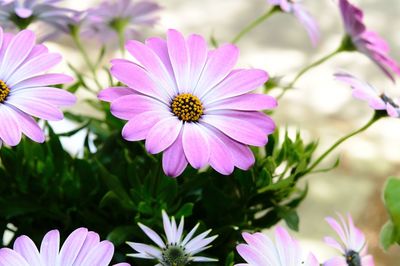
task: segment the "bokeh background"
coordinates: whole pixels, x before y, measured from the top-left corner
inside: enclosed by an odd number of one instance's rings
[[[336,212],[352,214],[357,224],[367,235],[370,251],[375,257],[377,265],[399,265],[400,257],[400,248],[394,247],[385,254],[379,247],[379,230],[388,218],[381,199],[381,191],[387,176],[400,176],[400,121],[395,119],[382,119],[365,132],[347,141],[332,154],[325,162],[325,166],[331,165],[340,155],[340,165],[334,171],[310,175],[306,181],[309,186],[309,195],[299,209],[300,221],[300,232],[295,234],[306,247],[314,251],[321,261],[337,253],[322,243],[323,236],[332,232],[323,217],[335,215]],[[339,55],[316,69],[309,72],[298,82],[295,89],[288,92],[280,102],[274,117],[279,126],[290,128],[294,133],[298,127],[306,140],[320,139],[318,153],[322,152],[340,137],[358,128],[369,120],[373,113],[366,104],[352,99],[350,88],[334,80],[332,74],[339,70],[345,70],[368,81],[383,90],[387,90],[398,98],[400,94],[398,86],[392,83],[380,72],[378,68],[363,55],[355,53],[348,53]],[[286,14],[276,14],[247,35],[238,43],[241,53],[239,65],[245,67],[255,67],[267,70],[271,76],[282,77],[287,83],[304,66],[336,49],[343,35],[343,29],[338,8],[333,0],[305,0],[304,4],[315,17],[320,26],[322,38],[317,48],[312,47],[305,31],[294,17]],[[195,33],[214,38],[221,43],[228,42],[248,23],[265,12],[269,7],[265,0],[159,0],[164,10],[160,13],[161,19],[156,28],[142,32],[143,37],[155,35],[163,36],[167,28],[176,28],[186,34]],[[400,61],[400,32],[396,26],[400,24],[400,0],[351,0],[364,10],[367,25],[385,38],[392,48],[392,56]],[[64,49],[68,61],[79,60],[73,46],[66,40],[49,45],[55,49]],[[82,140],[79,134],[70,139],[64,141],[73,153],[77,153]],[[65,3],[72,7],[82,9],[98,2],[94,0],[82,1],[70,0]],[[80,102],[74,112],[93,112]],[[54,124],[60,132],[72,125],[64,122]],[[82,93],[81,97],[88,97]]]

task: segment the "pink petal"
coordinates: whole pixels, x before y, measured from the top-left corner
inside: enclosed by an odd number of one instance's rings
[[[144,112],[134,116],[133,118],[129,120],[123,128],[122,133],[123,138],[129,141],[133,141],[144,140],[147,136],[150,129],[162,119],[170,116],[167,113],[158,111],[147,111],[149,112]]]
[[[164,111],[167,113],[169,113],[168,107],[162,103],[158,101],[153,98],[143,95],[135,94],[120,97],[112,102],[110,108],[113,115],[119,118],[129,120],[133,118],[134,116],[139,114],[143,112],[152,111]]]
[[[199,81],[197,85],[196,90],[199,95],[203,95],[224,79],[231,71],[235,65],[237,61],[239,54],[239,49],[235,46],[230,44],[226,44],[209,53],[208,57],[207,62],[204,68]]]
[[[23,235],[17,238],[14,243],[13,249],[25,258],[26,261],[29,262],[29,265],[34,266],[42,266],[43,264],[42,260],[36,246],[35,245],[32,240],[28,237]]]
[[[301,4],[296,4],[296,3],[292,5],[294,15],[295,15],[306,30],[310,38],[312,45],[315,47],[318,43],[320,36],[319,29],[317,24],[313,17],[305,10],[303,8]]]
[[[114,247],[112,243],[108,241],[102,241],[92,248],[85,257],[85,258],[81,265],[77,263],[76,265],[88,266],[99,265],[108,265],[110,262],[114,253]]]
[[[170,59],[168,52],[167,42],[164,40],[160,38],[157,37],[153,37],[146,40],[146,45],[151,49],[152,49],[155,54],[159,57],[167,71],[169,77],[174,77],[174,74]],[[170,91],[173,93],[173,90]],[[176,86],[175,84],[174,89]]]
[[[167,41],[168,51],[171,62],[173,68],[175,79],[177,83],[179,91],[183,92],[187,92],[189,89],[189,78],[190,64],[188,51],[185,40],[183,36],[180,32],[170,29],[167,33]]]
[[[219,84],[214,88],[210,90],[208,94],[201,94],[201,100],[205,103],[228,98],[244,94],[254,90],[262,86],[268,79],[268,75],[266,71],[254,69],[249,70],[236,70],[232,72]]]
[[[16,7],[15,12],[19,17],[24,19],[29,17],[31,16],[33,12],[32,10],[27,8],[24,8],[20,7],[22,8],[17,8]]]
[[[3,104],[0,104],[0,119],[1,123],[0,130],[0,139],[10,146],[14,146],[18,144],[20,142],[21,138],[21,129],[18,122],[15,117],[12,110],[7,106]]]
[[[126,48],[131,54],[134,58],[138,60],[141,65],[147,70],[153,80],[159,80],[159,83],[162,87],[168,94],[171,98],[177,93],[175,81],[169,74],[168,71],[161,60],[154,51],[145,45],[137,41],[132,40],[127,42]]]
[[[166,149],[174,143],[178,136],[181,130],[183,123],[175,117],[171,116],[172,117],[165,118],[160,121],[152,127],[148,134],[146,139],[145,146],[147,151],[152,154],[156,154]]]
[[[236,248],[237,251],[244,260],[250,264],[248,265],[255,266],[263,266],[270,265],[263,257],[259,252],[255,250],[251,247],[247,245],[243,244],[239,244]]]
[[[22,256],[13,250],[8,248],[1,248],[0,251],[0,258],[1,258],[0,262],[0,266],[30,266],[25,260]]]
[[[10,95],[7,99],[7,103],[13,106],[30,115],[40,118],[53,121],[62,120],[63,118],[63,113],[55,106],[43,100],[34,98]]]
[[[33,118],[16,108],[11,105],[7,106],[13,110],[13,114],[15,118],[19,125],[20,129],[25,135],[31,139],[36,142],[42,143],[45,141],[45,137],[44,133]]]
[[[369,255],[365,256],[364,255],[361,259],[361,262],[362,266],[375,266],[373,256]]]
[[[40,251],[44,264],[48,266],[53,265],[56,263],[59,250],[60,240],[59,230],[52,230],[47,233],[44,237],[41,243]]]
[[[60,107],[63,106],[69,106],[75,104],[76,100],[76,96],[67,91],[62,89],[58,89],[50,87],[40,87],[36,88],[32,88],[15,91],[11,91],[10,96],[12,95],[16,97],[20,96],[34,100],[42,100],[51,104],[52,105]]]
[[[138,223],[139,226],[146,235],[155,243],[161,248],[165,248],[165,245],[163,241],[157,233],[150,228],[140,223]]]
[[[73,265],[73,264],[79,253],[81,248],[83,245],[89,231],[85,228],[78,228],[68,236],[62,247],[58,258],[58,263],[56,264],[65,265]]]
[[[166,175],[173,177],[176,177],[180,175],[185,169],[188,163],[188,162],[185,156],[182,143],[182,132],[177,138],[173,144],[164,151],[162,161],[163,169]]]
[[[340,257],[334,257],[323,263],[323,266],[346,266],[348,265],[345,259],[346,258]]]
[[[67,75],[61,74],[45,74],[37,76],[36,76],[22,81],[12,86],[12,90],[15,91],[22,89],[36,87],[41,87],[45,86],[62,84],[67,83],[73,81],[73,78]]]
[[[277,105],[276,99],[271,96],[263,94],[245,94],[243,95],[237,96],[221,100],[211,102],[206,104],[205,108],[208,112],[214,110],[230,109],[235,110],[254,111],[270,109],[274,109]]]
[[[130,63],[119,63],[113,65],[110,70],[113,76],[126,85],[136,91],[155,98],[162,98],[166,102],[168,102],[168,95],[157,87],[157,86],[149,75],[151,74],[145,70],[137,65]]]
[[[190,59],[190,72],[189,77],[190,87],[188,92],[195,93],[195,89],[199,80],[201,74],[206,63],[208,52],[207,43],[203,37],[199,35],[194,34],[190,35],[187,41],[187,45]]]
[[[100,100],[108,102],[111,102],[121,97],[133,94],[137,94],[136,93],[133,89],[125,87],[110,87],[99,92],[98,97]]]
[[[208,162],[210,155],[210,148],[207,137],[204,131],[200,126],[195,123],[185,123],[183,127],[182,143],[185,154],[188,161],[194,168],[199,169],[205,166]]]
[[[83,261],[88,257],[88,255],[91,251],[92,250],[96,248],[96,247],[100,242],[100,238],[98,234],[94,232],[90,231],[89,231],[81,248],[77,257],[74,262],[74,265],[82,265]]]

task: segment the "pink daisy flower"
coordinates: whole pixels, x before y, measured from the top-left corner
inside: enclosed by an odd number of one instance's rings
[[[100,241],[99,235],[95,232],[89,231],[85,228],[79,228],[70,234],[60,249],[60,235],[58,230],[49,231],[44,237],[41,243],[40,250],[38,250],[33,241],[28,237],[23,235],[17,238],[14,243],[13,249],[5,248],[0,249],[0,266],[67,266],[71,265],[88,266],[105,266],[109,264],[113,256],[114,251],[114,247],[112,243],[108,241]],[[129,266],[129,263],[119,263],[114,266]]]
[[[334,74],[337,79],[351,86],[353,90],[352,94],[354,98],[362,100],[367,102],[369,106],[375,110],[386,110],[387,114],[392,117],[400,117],[400,108],[398,104],[384,93],[379,91],[374,87],[368,83],[361,80],[347,73],[342,72]]]
[[[128,87],[108,88],[99,93],[99,99],[111,102],[111,111],[114,116],[130,121],[123,127],[122,136],[130,141],[146,140],[145,147],[149,153],[156,154],[163,151],[163,169],[166,174],[175,177],[183,172],[188,163],[198,170],[209,163],[216,171],[226,175],[231,174],[235,166],[241,169],[249,169],[254,162],[254,156],[247,145],[264,146],[268,140],[268,135],[274,131],[275,125],[271,118],[259,111],[276,107],[277,103],[273,97],[262,94],[248,93],[264,84],[268,78],[267,72],[256,69],[244,69],[232,70],[236,63],[239,52],[237,47],[230,44],[224,45],[215,50],[209,51],[205,39],[198,35],[191,35],[186,39],[177,30],[169,30],[166,41],[160,38],[149,38],[145,44],[135,41],[127,41],[126,48],[139,64],[126,60],[112,60],[111,74]]]
[[[302,3],[301,5],[302,0],[268,0],[269,4],[280,7],[280,9],[284,12],[293,14],[305,28],[310,38],[312,45],[316,46],[320,38],[319,28],[315,20],[309,13],[309,12],[304,9]]]
[[[49,52],[47,48],[43,45],[36,45],[34,32],[27,30],[21,31],[16,35],[5,33],[0,29],[0,121],[3,126],[0,127],[0,143],[4,142],[8,145],[13,146],[17,145],[21,139],[22,133],[34,141],[39,142],[44,142],[45,137],[43,132],[31,116],[47,120],[59,120],[63,119],[63,114],[58,107],[72,105],[77,101],[74,95],[64,90],[51,87],[51,85],[61,84],[69,82],[73,79],[65,74],[46,74],[45,72],[60,62],[62,58],[59,54]]]
[[[157,12],[160,10],[160,6],[155,2],[148,0],[104,0],[98,7],[90,9],[87,12],[85,28],[83,34],[89,37],[96,36],[105,42],[115,39],[118,39],[118,32],[121,31],[125,34],[124,38],[129,39],[137,37],[139,26],[143,25],[148,26],[153,26],[158,20]]]
[[[216,236],[207,237],[212,230],[209,230],[200,234],[193,238],[194,234],[198,228],[199,224],[198,224],[184,237],[183,233],[184,227],[184,218],[182,217],[178,227],[174,217],[169,218],[165,211],[162,211],[163,223],[167,241],[165,243],[158,234],[147,226],[139,223],[140,227],[143,231],[158,247],[141,243],[129,242],[126,243],[139,253],[127,254],[129,256],[137,258],[157,260],[159,264],[156,265],[161,266],[179,265],[180,266],[189,264],[192,262],[211,262],[218,261],[215,259],[195,255],[211,247],[209,244],[218,237]]]
[[[391,72],[391,71],[400,76],[400,68],[396,61],[389,57],[389,47],[385,40],[384,40],[376,33],[367,29],[363,21],[363,12],[357,7],[353,5],[347,0],[339,0],[339,5],[345,28],[348,35],[344,42],[345,47],[351,50],[355,49],[363,53],[376,63],[390,79],[395,80]]]
[[[339,215],[340,223],[336,220],[330,217],[327,217],[326,220],[329,224],[335,231],[338,235],[341,241],[339,242],[334,239],[330,237],[325,237],[325,243],[341,252],[342,256],[335,257],[330,259],[323,264],[325,266],[374,266],[374,261],[372,256],[368,254],[367,247],[367,243],[364,235],[354,224],[351,216],[349,214],[347,223],[341,215]]]
[[[248,244],[239,244],[236,249],[240,255],[247,263],[236,264],[236,266],[301,266],[319,266],[319,264],[315,257],[312,253],[304,254],[298,242],[293,238],[289,234],[283,227],[277,226],[275,230],[275,243],[267,236],[261,233],[253,233],[255,234],[243,233],[242,236]]]
[[[35,21],[42,21],[58,28],[65,28],[68,24],[72,22],[71,16],[77,12],[74,10],[58,6],[58,4],[64,0],[0,0],[3,5],[0,9],[0,21],[7,25],[14,24],[21,28],[26,28],[31,23]]]

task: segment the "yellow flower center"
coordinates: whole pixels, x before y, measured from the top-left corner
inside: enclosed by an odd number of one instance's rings
[[[195,122],[199,120],[203,113],[203,107],[201,102],[199,98],[193,95],[188,93],[183,93],[185,94],[180,94],[176,96],[173,100],[171,104],[171,109],[174,114],[181,120],[187,122]]]
[[[9,95],[10,91],[9,87],[8,87],[4,81],[0,80],[0,103],[4,102],[8,95]]]

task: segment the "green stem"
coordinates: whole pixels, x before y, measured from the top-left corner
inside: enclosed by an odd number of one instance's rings
[[[381,117],[378,113],[374,113],[374,116],[363,126],[357,130],[349,134],[344,136],[339,139],[327,150],[306,170],[304,174],[306,174],[310,172],[322,162],[329,154],[341,144],[350,138],[364,131],[370,127],[373,124]]]
[[[92,62],[91,61],[81,41],[78,30],[74,30],[76,31],[71,31],[72,39],[74,40],[75,44],[83,57],[86,64],[90,70],[93,76],[93,79],[99,89],[103,89],[103,88],[97,78],[96,69]]]
[[[240,32],[239,33],[236,37],[232,39],[231,43],[234,44],[236,44],[243,36],[249,32],[254,28],[270,17],[273,14],[277,11],[281,10],[280,9],[276,7],[273,7],[264,14],[255,20],[253,21]]]
[[[117,33],[118,33],[119,46],[122,56],[126,55],[125,54],[125,36],[123,28],[122,29],[118,29]]]
[[[282,98],[286,91],[289,89],[293,88],[294,84],[306,73],[310,70],[317,66],[318,66],[331,58],[342,51],[343,51],[341,46],[340,48],[314,62],[301,70],[289,84],[285,87],[283,89],[281,93],[277,98],[278,99]]]

